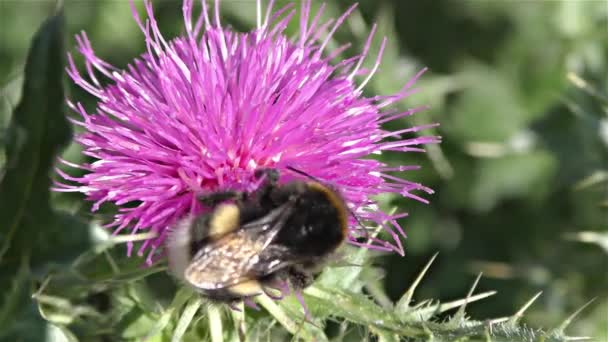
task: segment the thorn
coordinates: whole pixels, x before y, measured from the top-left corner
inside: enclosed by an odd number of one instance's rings
[[[493,331],[494,327],[494,325],[502,323],[508,321],[510,317],[506,316],[508,317],[503,317],[492,319],[486,320],[485,323],[485,332],[484,330],[485,336],[485,341],[489,342],[493,341],[492,337],[494,333]]]
[[[504,317],[502,317],[489,320],[488,319],[488,324],[492,325],[502,323],[507,321],[511,318],[508,316]]]
[[[440,313],[447,311],[460,306],[464,303],[472,303],[479,300],[489,297],[497,293],[496,291],[487,291],[470,297],[450,302],[446,303],[440,305],[437,312]]]
[[[408,289],[397,303],[396,308],[396,312],[403,313],[407,311],[411,302],[414,293],[417,287],[436,258],[438,256],[438,252],[436,252],[427,263],[418,275],[414,281]]]
[[[516,325],[518,322],[523,316],[523,315],[528,308],[535,302],[542,293],[542,291],[540,291],[536,294],[527,302],[509,319],[508,324],[512,325]]]
[[[448,323],[449,323],[455,326],[459,325],[464,319],[465,321],[466,311],[466,307],[469,302],[470,299],[480,280],[482,275],[481,271],[476,278],[462,304],[459,308],[457,312],[452,317]]]
[[[485,329],[484,331],[484,335],[485,341],[490,342],[492,341],[492,339],[491,335],[493,334],[492,325],[488,324]]]
[[[416,320],[424,322],[429,318],[424,316],[432,315],[435,311],[438,306],[439,308],[440,302],[436,300],[436,305],[434,299],[428,299],[422,301],[410,309],[405,317],[411,317],[413,316]]]
[[[580,89],[595,97],[608,102],[608,98],[600,91],[591,85],[586,81],[578,75],[570,71],[566,76],[570,82]]]
[[[461,306],[464,302],[472,303],[477,301],[491,296],[497,293],[496,291],[489,291],[474,295],[467,298],[461,299],[441,304],[439,303],[420,310],[415,311],[411,312],[421,318],[432,316],[432,315],[442,313],[447,311]]]
[[[578,309],[562,322],[558,328],[554,329],[554,333],[563,334],[565,330],[580,313],[588,306],[597,299],[593,298]]]
[[[52,275],[48,275],[39,286],[38,288],[31,296],[32,299],[35,299],[41,295],[46,288],[50,282],[53,276]]]
[[[587,336],[583,336],[579,337],[565,337],[565,340],[568,341],[591,341],[592,339],[591,337]]]
[[[411,308],[414,310],[417,310],[424,306],[430,306],[432,304],[432,300],[428,299],[424,300],[423,300]]]
[[[152,239],[158,237],[158,233],[153,231],[149,232],[133,234],[118,235],[112,236],[108,239],[111,244],[118,244],[128,242],[134,242],[147,240]]]

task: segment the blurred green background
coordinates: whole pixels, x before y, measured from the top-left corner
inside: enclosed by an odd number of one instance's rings
[[[538,291],[544,292],[529,310],[525,320],[532,326],[554,326],[592,298],[598,298],[579,316],[569,331],[573,334],[596,336],[599,340],[608,341],[608,2],[588,0],[524,1],[441,0],[427,1],[372,0],[360,2],[360,10],[341,28],[332,44],[337,47],[341,41],[355,41],[351,54],[360,48],[373,21],[379,24],[379,34],[390,40],[380,70],[368,85],[367,94],[389,94],[397,91],[418,69],[428,65],[429,70],[418,83],[419,92],[398,105],[404,108],[427,104],[432,108],[386,128],[433,122],[442,123],[437,131],[444,139],[440,146],[429,146],[427,154],[388,154],[382,157],[390,164],[423,164],[424,170],[405,174],[408,179],[422,182],[437,191],[428,205],[391,197],[380,198],[386,208],[397,206],[411,215],[401,223],[407,228],[406,257],[382,256],[375,260],[387,270],[384,282],[389,297],[396,301],[423,265],[437,251],[439,256],[417,293],[423,298],[452,299],[463,295],[478,272],[483,272],[479,290],[497,289],[498,294],[468,308],[469,315],[479,320],[511,314]],[[35,31],[56,6],[55,1],[0,1],[0,166],[6,163],[4,146],[9,139],[10,113],[19,101],[28,46]],[[74,52],[74,34],[86,30],[98,55],[121,68],[145,50],[144,41],[131,16],[128,1],[64,1],[67,50]],[[255,2],[226,0],[222,2],[223,21],[242,31],[255,25]],[[183,33],[180,1],[156,1],[155,8],[165,38]],[[54,207],[79,216],[84,223],[90,220],[89,205],[77,195],[51,194]],[[42,273],[86,249],[82,243],[67,241],[61,251],[33,266],[34,271]],[[6,282],[15,271],[18,249],[11,247],[3,260],[2,277]],[[66,90],[71,98],[84,102],[90,109],[95,103],[70,82]],[[327,18],[341,13],[352,1],[328,2]],[[82,160],[77,146],[71,145],[65,152],[67,160]],[[46,239],[44,227],[40,227],[41,241]],[[0,237],[7,238],[4,226]]]

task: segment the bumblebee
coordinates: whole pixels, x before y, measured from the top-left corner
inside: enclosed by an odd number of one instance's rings
[[[323,262],[346,240],[348,225],[348,209],[343,198],[338,191],[307,175],[311,181],[294,181],[284,184],[278,184],[279,172],[272,169],[265,169],[255,173],[262,183],[258,190],[252,193],[231,191],[214,193],[199,199],[212,210],[204,215],[186,217],[177,224],[169,236],[167,247],[170,272],[210,299],[230,302],[258,295],[265,291],[266,287],[287,280],[292,287],[302,289],[310,285],[319,272]],[[290,168],[294,172],[306,175],[300,171]]]

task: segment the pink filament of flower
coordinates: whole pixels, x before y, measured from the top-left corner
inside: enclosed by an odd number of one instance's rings
[[[90,171],[82,177],[74,177],[58,170],[61,177],[78,185],[56,182],[55,191],[82,192],[94,203],[93,211],[106,202],[117,204],[119,211],[108,225],[117,234],[128,228],[133,233],[146,229],[158,232],[158,237],[144,242],[136,253],[142,257],[147,250],[147,263],[152,264],[171,226],[183,215],[207,211],[197,200],[198,195],[225,189],[252,191],[256,187],[253,171],[264,166],[284,171],[288,166],[307,172],[339,189],[353,210],[364,220],[381,224],[392,239],[371,238],[360,243],[354,219],[349,242],[354,245],[404,254],[400,238],[406,236],[397,221],[401,214],[390,215],[369,208],[375,195],[388,192],[427,202],[411,191],[433,192],[428,188],[386,173],[411,170],[416,166],[389,167],[377,160],[362,158],[385,151],[423,151],[421,145],[440,142],[437,136],[400,137],[433,125],[408,128],[395,132],[384,131],[380,125],[415,113],[425,108],[420,106],[400,113],[381,110],[416,92],[413,86],[424,70],[415,75],[397,94],[369,98],[362,96],[362,89],[380,65],[384,42],[370,72],[360,69],[368,54],[375,31],[375,25],[360,55],[334,65],[329,62],[338,52],[323,53],[332,36],[356,7],[351,7],[337,20],[320,24],[323,8],[310,21],[311,1],[302,1],[299,34],[292,42],[282,34],[295,12],[290,5],[273,12],[272,1],[256,29],[247,33],[237,33],[221,26],[218,0],[211,20],[206,1],[202,0],[202,11],[193,23],[193,0],[185,0],[182,7],[187,35],[168,41],[160,33],[150,0],[145,2],[147,19],[143,22],[132,3],[133,15],[145,38],[148,51],[122,71],[97,57],[85,32],[76,37],[79,52],[84,56],[86,76],[80,74],[72,57],[68,58],[67,72],[74,82],[98,99],[96,114],[88,113],[81,104],[68,101],[68,105],[83,118],[71,121],[86,129],[76,140],[84,147],[84,154],[98,160],[89,164],[80,165],[61,160],[65,165]],[[282,171],[281,182],[287,182],[298,176]],[[111,82],[102,86],[95,74],[100,73]],[[366,79],[358,86],[353,79],[364,74]],[[132,253],[133,244],[128,243],[128,254]]]

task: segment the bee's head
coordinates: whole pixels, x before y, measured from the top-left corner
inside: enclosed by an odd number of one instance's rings
[[[269,168],[261,168],[263,169],[258,169],[254,172],[254,176],[257,180],[258,179],[264,178],[264,181],[268,183],[268,184],[275,185],[278,181],[280,177],[280,174],[278,170]]]

